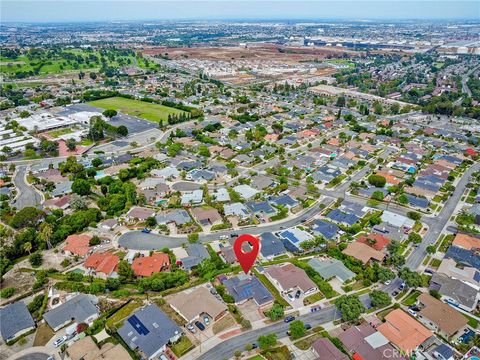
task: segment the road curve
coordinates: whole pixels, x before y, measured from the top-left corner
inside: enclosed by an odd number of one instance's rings
[[[17,167],[13,182],[17,190],[17,195],[12,203],[17,209],[21,209],[32,206],[36,207],[41,204],[42,198],[41,194],[36,190],[34,186],[27,183],[25,178],[28,170],[27,166],[23,165]]]

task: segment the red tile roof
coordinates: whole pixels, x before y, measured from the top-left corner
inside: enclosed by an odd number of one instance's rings
[[[168,255],[164,253],[155,253],[150,256],[146,257],[139,257],[134,259],[132,266],[132,268],[136,276],[141,276],[146,277],[150,276],[154,273],[159,272],[168,268],[170,264],[170,260]]]
[[[72,253],[80,256],[84,256],[90,251],[91,247],[89,246],[89,242],[92,236],[85,234],[79,235],[72,235],[68,236],[63,247],[64,251],[68,251]]]
[[[381,250],[390,243],[390,239],[380,234],[376,233],[370,233],[369,235],[365,236],[363,235],[358,238],[357,241],[366,244],[375,249],[380,251]],[[368,241],[370,239],[375,241],[374,245]]]
[[[89,256],[84,263],[84,267],[94,269],[98,273],[103,273],[109,276],[113,272],[117,265],[119,261],[119,257],[109,252],[103,253],[95,253]]]

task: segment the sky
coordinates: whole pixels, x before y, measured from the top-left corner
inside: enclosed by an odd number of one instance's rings
[[[480,1],[430,0],[378,0],[374,1],[352,0],[312,0],[308,1],[268,0],[213,0],[208,1],[198,0],[179,0],[173,1],[151,0],[44,0],[0,0],[0,21],[5,22],[70,22],[132,20],[235,20],[261,20],[340,19],[362,20],[367,19],[467,19],[480,20]]]

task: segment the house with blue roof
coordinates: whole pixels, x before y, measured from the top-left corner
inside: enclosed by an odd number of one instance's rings
[[[246,302],[252,298],[259,307],[273,302],[274,298],[272,294],[268,290],[260,281],[257,277],[243,274],[240,274],[231,278],[222,277],[221,282],[226,288],[228,292],[234,299],[236,304],[241,304]]]
[[[276,214],[277,210],[271,206],[268,202],[264,201],[258,202],[250,201],[245,204],[246,206],[253,214],[258,215],[263,215],[272,216]]]
[[[430,202],[429,201],[427,198],[420,197],[414,196],[416,195],[408,194],[406,192],[405,196],[407,197],[409,205],[424,209],[428,208]]]
[[[476,268],[478,270],[480,270],[480,257],[478,254],[478,250],[474,249],[469,250],[455,246],[451,246],[445,254],[445,258],[450,258],[463,265]]]
[[[342,211],[338,209],[334,209],[325,216],[329,219],[337,223],[346,225],[351,226],[358,222],[360,219],[359,217],[353,214],[342,212]]]
[[[301,249],[301,245],[303,242],[312,240],[315,238],[311,234],[306,231],[296,227],[294,227],[277,233],[280,238],[288,242],[293,245],[296,249],[297,251]]]
[[[277,256],[287,253],[285,247],[282,241],[273,234],[271,232],[267,232],[260,235],[261,246],[260,249],[261,256],[266,259],[270,259]]]
[[[317,220],[312,224],[311,229],[314,233],[320,235],[329,240],[331,240],[335,238],[340,230],[338,226],[332,223],[317,219]]]
[[[299,202],[288,195],[286,194],[281,194],[283,195],[269,197],[269,201],[277,206],[283,206],[290,209],[291,208],[296,206],[300,203]]]
[[[123,340],[131,350],[137,350],[141,352],[147,360],[153,359],[158,357],[165,351],[168,344],[172,344],[178,341],[182,335],[182,329],[159,308],[155,305],[151,304],[136,310],[133,315],[127,318],[122,327],[118,329],[118,333]]]

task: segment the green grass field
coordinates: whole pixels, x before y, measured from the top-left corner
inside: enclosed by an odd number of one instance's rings
[[[185,112],[181,110],[157,104],[119,97],[108,98],[89,102],[90,105],[105,109],[113,109],[129,115],[135,116],[154,122],[166,121],[169,114],[174,114],[178,115]]]

